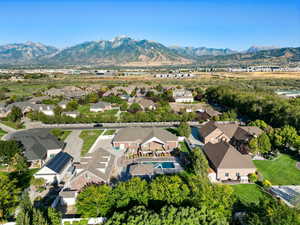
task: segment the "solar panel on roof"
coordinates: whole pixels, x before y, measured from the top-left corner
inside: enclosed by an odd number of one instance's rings
[[[58,173],[63,169],[72,158],[69,154],[64,152],[60,152],[52,159],[46,164],[47,167],[54,171]]]

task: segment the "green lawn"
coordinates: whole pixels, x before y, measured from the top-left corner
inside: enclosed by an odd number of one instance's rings
[[[61,140],[65,140],[69,135],[72,131],[66,130],[64,130],[63,133],[59,138]]]
[[[8,133],[4,131],[5,130],[0,129],[0,138],[6,134]]]
[[[189,152],[189,150],[187,144],[185,142],[181,142],[179,143],[180,145],[180,150],[183,152]]]
[[[79,105],[77,110],[78,110],[79,113],[84,114],[89,114],[93,112],[90,112],[90,105],[88,104],[84,105]]]
[[[67,130],[63,130],[59,128],[54,128],[56,129],[52,129],[51,132],[54,136],[55,136],[60,140],[64,141],[69,135],[72,131]]]
[[[110,115],[114,115],[120,110],[116,109],[109,110],[102,112],[90,112],[90,104],[85,104],[87,105],[79,105],[78,109],[77,109],[79,113],[83,114],[84,115],[88,115],[86,116],[90,115],[92,116],[95,115],[101,115],[105,116]]]
[[[110,130],[106,130],[104,134],[105,135],[112,135],[117,131],[114,129],[108,129]]]
[[[18,126],[18,123],[17,122],[7,121],[1,121],[1,123],[12,128],[17,129],[22,129],[26,127],[22,124],[19,128]]]
[[[279,157],[274,160],[257,160],[253,162],[256,166],[258,170],[263,176],[264,178],[268,180],[274,185],[291,185],[293,184],[300,185],[300,170],[296,168],[296,160],[295,160],[288,155],[282,153]]]
[[[86,154],[97,139],[99,135],[101,135],[103,132],[103,130],[83,130],[80,135],[79,137],[83,140],[83,145],[81,151],[81,156],[84,156]]]
[[[257,204],[258,203],[260,198],[261,198],[266,194],[264,193],[263,193],[258,185],[254,184],[239,184],[235,185],[231,185],[234,190],[234,192],[237,197],[242,203],[247,204],[253,203]]]

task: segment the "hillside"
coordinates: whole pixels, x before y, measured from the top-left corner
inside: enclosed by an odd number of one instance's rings
[[[253,53],[238,53],[222,56],[203,56],[198,58],[198,62],[203,65],[210,65],[214,64],[223,65],[230,65],[234,64],[236,65],[257,64],[284,64],[296,62],[300,62],[300,47],[296,48],[282,48],[258,51]]]
[[[58,49],[54,47],[41,44],[42,43],[27,42],[23,44],[11,44],[0,46],[0,64],[25,64],[34,63],[41,58],[50,56],[58,51]]]
[[[190,59],[188,59],[173,51],[160,43],[146,40],[135,40],[128,37],[118,37],[109,42],[104,40],[87,42],[62,50],[48,60],[48,63],[60,64],[61,62],[64,64],[84,64],[107,65],[159,65],[182,64],[188,64],[194,62]]]
[[[205,65],[232,65],[261,64],[284,64],[294,62],[300,62],[300,48],[281,48],[262,46],[253,46],[245,51],[239,52],[226,48],[187,47],[167,47],[159,42],[144,40],[135,40],[129,37],[117,37],[110,41],[107,40],[93,41],[86,42],[60,50],[54,47],[45,45],[38,43],[29,42],[18,44],[10,44],[0,46],[0,65],[22,65],[36,65],[53,66],[76,65],[111,66],[153,66],[176,65],[192,64]]]

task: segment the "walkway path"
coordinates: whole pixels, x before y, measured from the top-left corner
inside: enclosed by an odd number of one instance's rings
[[[17,130],[2,123],[0,123],[0,128],[5,131],[9,133],[12,133],[17,131]]]
[[[71,133],[65,140],[66,143],[65,152],[69,153],[73,158],[75,163],[80,161],[80,154],[83,143],[83,141],[79,136],[81,132],[81,130],[75,130],[71,132]]]

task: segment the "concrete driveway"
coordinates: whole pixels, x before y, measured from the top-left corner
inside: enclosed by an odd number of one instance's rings
[[[79,136],[81,132],[81,130],[73,130],[70,134],[65,140],[66,146],[64,151],[68,153],[74,158],[74,162],[80,162],[80,154],[83,143],[83,141]]]

